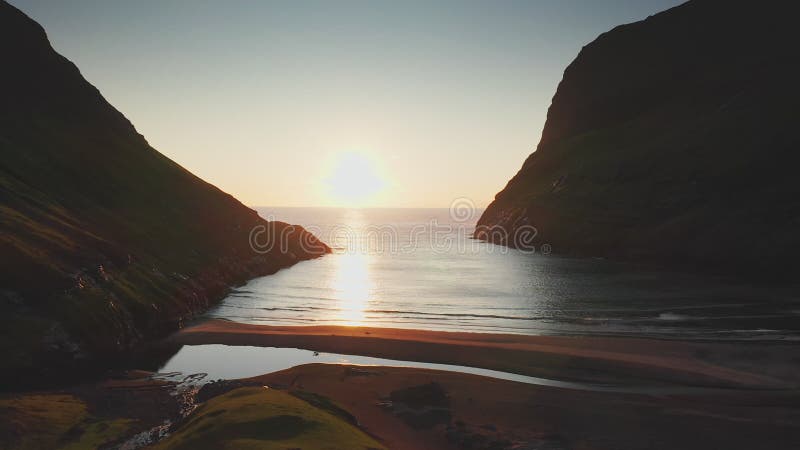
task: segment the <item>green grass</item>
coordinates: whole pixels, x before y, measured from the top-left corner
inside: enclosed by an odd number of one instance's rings
[[[229,449],[242,450],[281,450],[296,448],[307,450],[316,449],[346,450],[385,449],[381,444],[342,418],[314,406],[286,392],[260,387],[249,387],[237,389],[210,400],[195,412],[175,433],[154,448],[160,450],[202,449],[215,450]]]
[[[86,404],[74,396],[62,394],[38,394],[0,398],[0,449],[36,450],[41,449],[59,449],[68,450],[91,449],[113,442],[124,436],[134,422],[130,419],[120,419],[106,420],[97,418],[88,413]]]

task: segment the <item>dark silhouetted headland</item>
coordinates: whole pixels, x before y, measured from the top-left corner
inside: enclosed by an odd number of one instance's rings
[[[616,27],[585,47],[567,69],[553,99],[539,146],[482,215],[476,237],[514,246],[514,233],[526,224],[537,228],[536,244],[550,244],[556,253],[612,257],[722,273],[747,273],[760,276],[792,277],[800,243],[797,227],[800,222],[800,197],[797,113],[800,58],[790,2],[774,1],[763,2],[695,0],[636,23]]]
[[[121,113],[112,107],[73,64],[53,50],[42,27],[6,2],[0,2],[0,93],[0,286],[0,350],[0,380],[7,375],[15,377],[45,368],[53,373],[101,355],[114,355],[146,339],[172,329],[221,298],[229,286],[325,253],[329,249],[301,228],[278,222],[268,223],[231,196],[210,185],[153,149]],[[252,251],[248,234],[258,225],[271,228],[273,236],[287,234],[285,252],[277,246],[265,254]],[[265,167],[265,177],[277,167]],[[301,240],[315,245],[301,247]]]

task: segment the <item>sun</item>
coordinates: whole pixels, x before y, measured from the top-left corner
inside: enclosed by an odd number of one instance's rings
[[[383,190],[385,184],[383,179],[379,175],[375,165],[371,159],[361,153],[349,152],[339,156],[334,163],[330,174],[325,180],[325,187],[330,200],[339,206],[354,207],[363,206],[373,201],[379,192]]]

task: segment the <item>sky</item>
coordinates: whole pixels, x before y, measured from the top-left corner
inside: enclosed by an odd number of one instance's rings
[[[55,49],[72,61],[108,101],[127,116],[153,147],[199,176],[251,206],[444,207],[465,199],[479,207],[486,206],[538,144],[550,101],[565,68],[585,44],[616,25],[636,21],[679,4],[681,0],[380,1],[152,0],[9,0],[45,28]]]

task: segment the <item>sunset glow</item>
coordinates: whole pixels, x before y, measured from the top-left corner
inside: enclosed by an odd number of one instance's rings
[[[350,152],[339,156],[333,164],[329,175],[325,180],[325,193],[330,201],[334,206],[353,207],[366,206],[374,202],[385,186],[385,182],[379,174],[375,163],[368,157],[360,153]]]
[[[376,1],[0,0],[0,299],[0,450],[138,449],[521,450],[525,449],[702,450],[800,450],[800,297],[797,290],[798,208],[796,104],[800,102],[800,57],[793,4],[787,1],[675,0]]]

